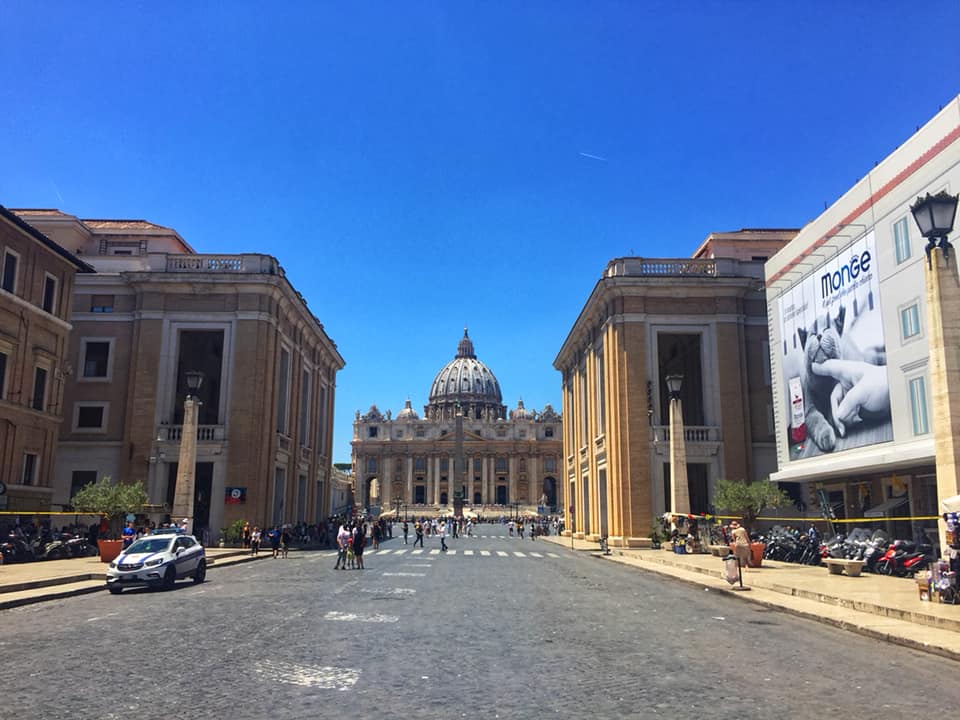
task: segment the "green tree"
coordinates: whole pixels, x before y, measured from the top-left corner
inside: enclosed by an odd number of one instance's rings
[[[118,537],[122,519],[128,513],[139,513],[148,500],[147,494],[141,483],[113,483],[111,476],[103,476],[99,481],[89,483],[79,490],[71,500],[71,504],[76,511],[103,515],[107,517],[110,524],[110,533],[112,537]]]
[[[776,484],[765,480],[749,483],[738,481],[721,479],[716,482],[713,495],[713,505],[718,511],[723,510],[742,519],[744,527],[750,531],[757,518],[763,509],[790,505],[792,500]]]

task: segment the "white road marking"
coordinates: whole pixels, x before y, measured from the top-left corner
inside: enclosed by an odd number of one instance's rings
[[[497,555],[501,557],[507,557],[508,555],[508,553],[503,551],[498,550],[497,552],[496,550]]]
[[[547,556],[553,558],[557,558],[560,556],[556,554],[548,551]]]
[[[434,567],[432,563],[405,563],[404,565],[407,567],[413,567],[430,568]]]
[[[465,550],[464,553],[465,556],[470,556],[474,555],[474,551],[472,550]]]
[[[359,678],[361,670],[328,666],[309,666],[282,662],[266,659],[258,662],[254,667],[257,673],[270,680],[282,683],[293,684],[309,687],[344,691],[352,688]]]
[[[416,555],[422,554],[424,551],[422,548],[420,549],[416,549],[412,550],[411,554]]]
[[[532,552],[529,554],[533,557],[542,558],[543,556],[542,554],[534,552]]]
[[[411,595],[417,593],[416,589],[410,588],[361,588],[361,592],[382,595]]]
[[[453,556],[457,554],[457,550],[449,550],[447,554],[450,556]]]
[[[324,615],[324,619],[336,621],[379,623],[394,623],[398,621],[398,616],[393,616],[376,614],[370,615],[333,611],[329,611]]]
[[[381,575],[391,577],[424,577],[427,575],[424,573],[418,573],[396,572],[385,572]]]
[[[480,552],[481,556],[482,556],[486,557],[491,555],[490,551],[485,550],[481,550]]]
[[[86,622],[93,622],[97,621],[118,615],[115,611],[114,613],[109,613],[103,616],[95,616],[87,619]]]
[[[526,556],[523,552],[515,551],[513,552],[514,556],[519,557],[526,557]]]
[[[395,550],[394,554],[399,555],[406,553],[408,551],[405,549],[398,549],[396,550]]]
[[[433,549],[428,553],[431,555],[439,555],[441,551],[438,549]]]

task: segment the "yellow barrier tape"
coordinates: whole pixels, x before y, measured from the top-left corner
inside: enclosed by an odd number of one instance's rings
[[[101,513],[70,512],[64,511],[0,511],[0,515],[32,516],[49,515],[85,516],[92,517],[108,517]]]
[[[892,521],[914,521],[937,520],[941,517],[937,515],[930,516],[891,517],[869,518],[853,518],[828,520],[822,517],[808,518],[794,518],[768,517],[762,516],[756,518],[757,520],[810,523],[824,522],[843,523],[868,523]],[[741,520],[741,516],[714,516],[719,519]]]

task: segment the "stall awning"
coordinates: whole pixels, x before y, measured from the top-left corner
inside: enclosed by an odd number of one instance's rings
[[[892,498],[864,512],[864,518],[874,518],[883,517],[889,515],[890,511],[906,503],[908,499],[906,495],[898,497]]]
[[[960,512],[960,494],[941,501],[942,509],[947,512]]]

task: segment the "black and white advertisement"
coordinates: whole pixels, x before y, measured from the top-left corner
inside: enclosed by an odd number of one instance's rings
[[[778,299],[778,311],[781,334],[781,370],[786,402],[785,412],[790,461],[889,441],[893,440],[888,379],[876,257],[875,235],[871,231],[794,285]]]

